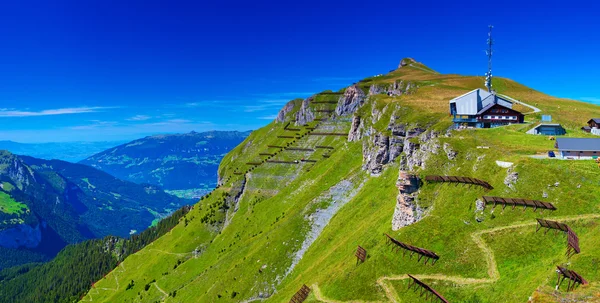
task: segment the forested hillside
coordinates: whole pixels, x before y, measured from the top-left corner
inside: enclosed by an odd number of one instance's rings
[[[55,160],[44,160],[23,156],[17,156],[3,150],[0,154],[0,257],[0,269],[26,263],[47,261],[68,244],[76,243],[88,239],[104,237],[110,235],[125,237],[143,230],[188,202],[184,200],[165,193],[159,187],[148,185],[141,185],[119,180],[101,171],[84,165]]]
[[[553,122],[562,124],[570,137],[590,136],[579,129],[590,117],[600,117],[599,106],[570,100],[554,98],[507,79],[494,78],[493,87],[499,92],[542,110],[537,113],[518,103],[512,108],[525,113],[525,123],[490,129],[452,129],[448,101],[483,85],[484,78],[441,74],[411,59],[404,59],[398,68],[385,75],[370,77],[336,92],[324,91],[304,100],[292,100],[281,111],[275,121],[258,130],[224,157],[219,168],[220,187],[196,204],[183,222],[142,250],[124,259],[122,270],[115,270],[96,283],[80,302],[288,302],[295,296],[306,302],[425,302],[424,288],[430,297],[435,293],[452,302],[600,302],[597,242],[600,238],[598,191],[598,165],[593,161],[565,161],[544,157],[556,142],[547,137],[526,134],[545,115],[552,115]],[[537,219],[552,220],[568,226],[578,237],[579,252],[567,254],[567,232],[536,232]],[[588,281],[567,292],[567,281],[556,289],[557,265],[576,272]],[[510,204],[505,207],[486,202],[489,196],[539,201],[552,204]],[[356,260],[358,245],[367,251],[363,262]],[[432,176],[460,176],[445,183]],[[420,281],[409,290],[408,281]]]
[[[43,264],[32,263],[0,271],[0,302],[72,302],[77,299],[90,288],[91,284],[119,266],[120,262],[129,255],[137,251],[172,229],[189,212],[190,208],[186,206],[175,212],[170,216],[160,221],[157,225],[127,239],[110,236],[100,239],[89,240],[76,244],[67,246],[50,262]]]

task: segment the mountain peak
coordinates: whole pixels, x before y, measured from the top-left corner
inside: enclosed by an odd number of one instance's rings
[[[413,58],[407,57],[401,60],[398,66],[398,68],[401,68],[408,65],[413,63],[417,63]]]

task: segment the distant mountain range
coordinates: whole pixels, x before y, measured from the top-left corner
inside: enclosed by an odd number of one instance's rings
[[[48,160],[57,159],[72,162],[77,162],[102,151],[126,142],[126,141],[87,142],[63,142],[41,143],[20,143],[12,141],[0,141],[0,150],[7,150],[14,154],[21,155],[25,155]]]
[[[57,160],[45,160],[24,156],[18,156],[6,151],[0,151],[0,257],[0,269],[6,267],[34,261],[44,261],[53,256],[68,243],[74,243],[87,239],[113,235],[125,237],[145,229],[176,209],[193,201],[175,197],[164,192],[160,187],[152,185],[140,185],[118,179],[106,173],[89,166]]]
[[[104,171],[118,178],[140,184],[145,183],[159,186],[180,197],[197,198],[214,188],[217,182],[217,170],[221,160],[225,154],[241,143],[251,132],[225,131],[212,131],[202,133],[192,132],[185,134],[163,135],[151,136],[136,140],[101,152],[79,162]]]

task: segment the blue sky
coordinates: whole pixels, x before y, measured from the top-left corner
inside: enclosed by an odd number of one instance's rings
[[[488,23],[495,26],[496,49],[493,74],[512,79],[552,95],[600,103],[600,87],[597,83],[600,23],[598,16],[599,6],[593,1],[453,1],[294,1],[72,1],[1,1],[0,31],[0,139],[26,142],[129,140],[150,134],[213,130],[240,130],[255,129],[268,123],[287,100],[307,96],[326,89],[338,89],[364,77],[386,72],[396,67],[402,57],[411,57],[443,73],[482,75],[486,70],[485,42]]]

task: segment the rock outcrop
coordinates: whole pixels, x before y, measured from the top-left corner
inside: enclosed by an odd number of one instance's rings
[[[293,110],[294,106],[294,101],[289,101],[279,112],[276,119],[277,122],[284,122],[285,118],[285,117],[289,112]]]
[[[310,107],[310,103],[313,99],[313,97],[310,97],[304,100],[303,99],[301,106],[299,110],[296,114],[296,124],[299,125],[303,125],[310,122],[314,121],[315,117],[315,114]]]
[[[349,142],[358,141],[362,139],[362,134],[363,124],[361,124],[361,117],[359,116],[354,116],[351,123],[351,128],[348,135],[348,140]]]
[[[389,161],[389,137],[381,134],[377,133],[370,138],[372,138],[370,147],[367,141],[363,143],[363,169],[369,171],[373,175],[377,175],[381,173],[383,169],[383,165],[387,164]]]
[[[445,152],[447,156],[448,160],[454,160],[456,157],[458,153],[451,148],[450,144],[446,143],[443,144],[443,149]]]
[[[416,175],[411,175],[404,171],[400,171],[396,185],[399,192],[395,209],[392,219],[392,230],[395,231],[403,227],[414,223],[420,220],[423,212],[418,206],[415,200],[418,193],[420,181]]]
[[[398,68],[401,68],[408,65],[417,62],[412,58],[405,58],[401,60],[398,66]]]
[[[507,169],[507,175],[504,180],[504,184],[509,188],[513,190],[515,189],[514,186],[518,179],[518,173],[514,171],[512,167],[511,167]]]
[[[335,113],[337,116],[341,116],[353,113],[365,102],[366,98],[365,94],[360,87],[354,85],[349,87],[345,90],[344,95],[339,98]]]
[[[369,95],[385,94],[389,96],[399,96],[413,92],[416,86],[412,82],[406,81],[405,83],[402,79],[401,81],[396,81],[390,85],[374,84],[370,86],[369,91]]]
[[[425,164],[431,154],[437,154],[440,147],[440,145],[437,139],[437,133],[432,131],[425,131],[419,128],[416,128],[409,131],[405,140],[404,151],[405,155],[401,162],[401,168],[409,171],[413,171],[417,168],[425,168]],[[409,138],[419,137],[419,143],[416,143]]]

